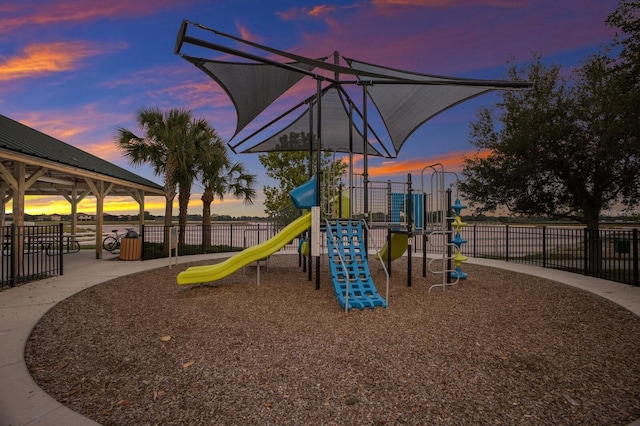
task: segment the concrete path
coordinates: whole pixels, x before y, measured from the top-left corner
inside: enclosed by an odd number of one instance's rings
[[[84,289],[105,281],[136,272],[168,266],[168,259],[145,261],[119,261],[116,256],[105,252],[103,260],[95,260],[95,252],[87,250],[65,256],[65,275],[38,281],[0,292],[0,426],[37,425],[95,425],[96,423],[69,409],[52,398],[36,385],[27,370],[23,355],[26,342],[33,328],[42,316],[57,303]],[[491,266],[543,277],[586,290],[613,301],[640,316],[640,288],[570,273],[525,265],[482,259],[469,259],[469,263]],[[181,257],[178,263],[184,263],[227,256],[223,254]],[[640,419],[632,425],[640,426]]]

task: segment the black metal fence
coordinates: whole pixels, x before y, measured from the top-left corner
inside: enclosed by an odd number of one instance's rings
[[[142,226],[140,236],[143,240],[142,251],[142,260],[148,260],[157,258],[168,257],[169,246],[173,251],[177,244],[177,251],[179,256],[188,255],[239,251],[267,240],[280,231],[281,227],[273,223],[266,223],[250,224],[218,224],[205,226],[201,225],[187,225],[182,232],[176,226],[173,234],[170,227],[150,225]],[[298,241],[294,240],[285,249],[296,250]],[[171,238],[177,238],[177,242],[170,244]]]
[[[498,226],[472,225],[462,229],[461,236],[468,242],[461,246],[461,251],[467,256],[478,258],[487,258],[527,264],[578,273],[632,285],[639,285],[638,229],[601,230],[597,232],[577,227],[573,228],[518,226]]]
[[[465,257],[486,258],[527,264],[578,273],[632,285],[639,285],[638,229],[590,231],[579,227],[523,226],[473,225],[462,228],[461,235],[467,242],[460,247]],[[269,239],[280,230],[280,226],[273,223],[253,224],[218,224],[207,227],[199,225],[188,225],[179,239],[178,254],[183,255],[238,251]],[[142,260],[167,257],[169,229],[162,226],[145,226],[142,230],[143,245]],[[416,252],[423,250],[422,238],[431,240],[426,244],[428,254],[441,253],[447,238],[443,235],[428,236],[419,234],[414,237],[413,247]],[[383,228],[375,228],[371,230],[379,245],[384,244],[387,230]],[[297,238],[284,249],[296,250],[298,243]]]
[[[69,240],[63,237],[63,225],[29,226],[17,226],[13,224],[8,226],[0,227],[0,235],[2,243],[0,287],[13,286],[20,283],[42,279],[50,276],[63,274],[63,253],[69,250]]]
[[[467,257],[486,258],[521,263],[578,273],[632,285],[639,286],[639,242],[638,229],[624,229],[592,231],[579,227],[472,225],[461,229],[461,237],[467,241],[461,245],[461,252]],[[63,234],[63,224],[43,226],[10,226],[0,227],[0,237],[2,242],[0,287],[11,286],[20,283],[63,274],[63,254],[80,250],[79,244],[69,236]],[[162,226],[142,226],[140,236],[143,240],[141,258],[145,260],[169,256],[170,239],[174,234],[178,241],[170,246],[176,247],[179,255],[187,255],[239,251],[267,240],[280,231],[281,225],[266,222],[249,224],[216,224],[205,227],[201,225],[187,225],[183,232],[171,233],[171,228]],[[425,235],[419,234],[414,236],[413,247],[416,252],[422,250],[424,237],[428,239],[426,252],[433,254],[440,253],[446,248],[446,237],[442,235]],[[384,244],[386,237],[386,228],[373,228],[374,239],[380,245]],[[284,249],[295,251],[300,240],[295,239]]]

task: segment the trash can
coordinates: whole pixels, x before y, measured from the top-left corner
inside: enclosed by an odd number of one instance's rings
[[[119,257],[120,260],[141,260],[142,244],[142,239],[138,238],[138,234],[134,231],[129,231],[124,238],[121,239],[121,243]]]
[[[614,239],[614,253],[619,254],[629,254],[630,252],[630,240],[625,238],[618,238]]]

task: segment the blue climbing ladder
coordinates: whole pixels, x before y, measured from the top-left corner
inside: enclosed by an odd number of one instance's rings
[[[364,244],[362,221],[356,220],[337,220],[328,222],[326,231],[330,266],[336,297],[342,308],[349,310],[353,308],[361,309],[381,306],[386,308],[387,304],[386,300],[378,294],[370,273],[366,255],[366,248]]]

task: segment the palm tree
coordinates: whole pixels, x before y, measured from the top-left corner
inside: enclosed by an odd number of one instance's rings
[[[169,228],[172,224],[172,205],[179,186],[179,212],[180,242],[184,244],[184,230],[186,226],[188,204],[191,192],[191,187],[197,173],[197,163],[208,156],[207,149],[211,142],[219,139],[214,129],[203,119],[193,119],[190,110],[172,109],[165,113],[156,108],[142,108],[137,113],[137,123],[145,132],[145,136],[141,137],[126,128],[118,128],[118,141],[119,147],[129,157],[131,164],[136,165],[147,163],[153,166],[156,175],[164,175],[164,183],[166,203],[165,208],[165,227]]]
[[[243,199],[245,204],[252,204],[256,193],[253,187],[256,181],[256,175],[249,174],[242,163],[238,162],[232,163],[229,158],[226,147],[218,140],[209,145],[207,161],[201,161],[199,166],[202,182],[205,188],[201,199],[203,203],[203,245],[207,251],[211,246],[211,205],[217,196],[220,201],[224,200],[225,195],[230,194],[237,199]]]
[[[156,108],[142,108],[137,111],[136,120],[140,128],[144,130],[144,136],[138,136],[132,131],[122,127],[117,129],[118,147],[129,158],[130,164],[135,165],[150,164],[154,169],[156,175],[164,175],[165,209],[165,226],[170,227],[172,222],[172,204],[177,192],[177,175],[182,155],[178,155],[182,149],[183,131],[190,119],[190,112],[174,108],[165,114]]]
[[[215,130],[203,119],[190,120],[183,130],[183,141],[179,149],[178,162],[178,166],[176,174],[176,180],[179,185],[179,213],[180,243],[184,243],[184,232],[187,223],[188,209],[188,205],[191,194],[191,190],[193,183],[197,176],[200,164],[209,162],[211,158],[215,157],[216,153],[212,150],[212,146],[222,143]]]

